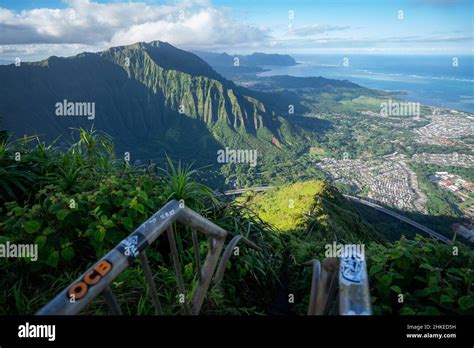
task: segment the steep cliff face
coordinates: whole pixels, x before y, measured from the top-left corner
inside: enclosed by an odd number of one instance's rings
[[[164,104],[173,110],[177,110],[181,113],[209,124],[212,124],[223,118],[230,126],[236,129],[240,127],[253,131],[265,126],[263,119],[269,118],[262,103],[255,99],[239,93],[241,89],[236,87],[232,82],[226,80],[209,67],[203,60],[191,53],[176,48],[166,43],[156,41],[148,44],[142,43],[124,47],[114,48],[100,53],[101,56],[123,67],[127,72],[129,77],[142,83],[155,94],[163,98]]]
[[[1,125],[16,136],[27,134],[39,134],[50,139],[69,132],[69,127],[89,127],[93,123],[96,128],[108,132],[113,136],[120,147],[134,147],[143,153],[143,144],[149,145],[144,152],[152,152],[151,145],[178,143],[186,139],[198,142],[192,148],[204,147],[202,154],[222,145],[240,144],[244,146],[257,142],[259,146],[288,145],[281,130],[286,121],[279,118],[249,91],[222,77],[200,58],[194,54],[178,49],[167,43],[155,41],[111,48],[99,53],[84,53],[68,58],[51,57],[40,62],[24,63],[18,68],[14,65],[0,66],[0,77],[3,82],[0,88],[0,109]],[[55,111],[55,104],[64,102],[94,102],[95,117],[73,116],[58,116]],[[179,145],[183,153],[187,153],[186,145]],[[164,146],[169,151],[176,147]]]

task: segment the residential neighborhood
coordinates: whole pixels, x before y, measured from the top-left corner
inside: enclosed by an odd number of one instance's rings
[[[474,145],[464,143],[462,138],[474,135],[474,117],[470,116],[467,116],[463,113],[452,110],[444,110],[440,113],[434,109],[431,117],[430,123],[423,127],[415,129],[413,132],[415,133],[417,142],[426,144],[437,145],[454,145],[460,143],[466,145],[472,149]]]
[[[412,161],[419,162],[439,165],[450,166],[457,166],[467,168],[474,168],[474,156],[470,155],[454,153],[450,154],[440,154],[424,153],[416,154],[412,156]]]
[[[348,184],[371,200],[377,202],[400,209],[425,212],[424,206],[427,199],[426,195],[419,188],[416,174],[410,169],[404,159],[404,156],[396,155],[397,156],[386,157],[382,159],[345,159],[341,160],[331,159],[324,159],[316,165],[330,175],[333,181]]]

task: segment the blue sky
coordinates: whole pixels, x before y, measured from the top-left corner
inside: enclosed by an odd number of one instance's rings
[[[358,53],[391,54],[441,54],[456,55],[473,53],[473,24],[474,0],[295,0],[291,1],[273,0],[198,0],[163,1],[73,0],[0,0],[0,31],[1,59],[9,59],[19,55],[28,59],[44,58],[52,54],[66,55],[140,41],[163,40],[185,49],[199,49],[235,53],[247,53],[256,51],[290,53]]]

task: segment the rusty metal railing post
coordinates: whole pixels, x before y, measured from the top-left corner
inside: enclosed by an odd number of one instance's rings
[[[214,238],[210,236],[209,239],[209,249],[212,251],[214,251],[215,245],[215,240]]]
[[[109,285],[108,285],[104,288],[103,292],[104,296],[109,307],[111,311],[112,315],[122,315],[122,312],[118,303]]]
[[[335,297],[336,292],[337,288],[337,274],[339,264],[339,260],[336,258],[328,258],[323,261],[322,266],[322,278],[324,286],[324,290],[321,294],[325,296],[321,298],[321,308],[317,308],[316,311],[317,314],[323,314],[325,315],[329,313],[331,302]]]
[[[317,299],[317,304],[315,310],[315,315],[324,315],[328,314],[331,302],[334,298],[335,293],[337,285],[337,278],[336,276],[338,268],[338,259],[333,257],[330,258],[326,258],[323,262],[322,261],[319,287]]]
[[[183,276],[182,274],[176,242],[176,240],[172,226],[167,228],[167,234],[171,251],[172,256],[176,275],[177,279],[178,288],[180,292],[180,296],[184,296],[183,307],[185,314],[189,315],[190,313],[188,305],[186,299],[186,295]]]
[[[367,271],[364,256],[357,253],[355,253],[350,256],[340,258],[339,277],[339,311],[341,315],[372,315]]]
[[[198,280],[200,281],[202,277],[200,250],[199,249],[199,244],[196,229],[192,228],[191,230],[193,246],[195,261],[196,265],[196,269],[198,276]]]
[[[204,300],[205,295],[208,289],[220,255],[224,245],[225,237],[220,239],[215,239],[214,248],[210,247],[202,269],[202,276],[197,285],[194,291],[192,301],[192,313],[195,315],[199,314],[202,305]]]
[[[312,260],[313,268],[311,287],[310,298],[307,314],[308,315],[315,315],[316,313],[316,309],[317,299],[319,291],[319,285],[321,270],[321,264],[319,260]]]
[[[155,307],[155,314],[159,315],[163,314],[161,305],[158,296],[157,292],[151,271],[145,251],[144,251],[139,255],[143,270],[144,270],[145,279],[146,279],[153,303]]]

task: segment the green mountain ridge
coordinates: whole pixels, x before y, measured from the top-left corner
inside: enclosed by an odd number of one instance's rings
[[[118,153],[130,152],[132,163],[136,160],[163,159],[165,154],[188,161],[216,165],[216,152],[226,146],[236,149],[258,150],[260,161],[266,156],[272,158],[281,154],[299,154],[310,146],[313,131],[287,113],[289,105],[297,104],[299,99],[291,94],[273,93],[248,89],[224,78],[202,59],[194,54],[177,48],[165,42],[154,41],[149,43],[141,42],[126,46],[113,47],[98,53],[87,52],[65,58],[53,56],[40,62],[23,63],[18,67],[13,64],[0,67],[0,77],[4,82],[0,87],[0,120],[2,127],[17,137],[25,135],[39,135],[45,140],[50,141],[60,136],[59,144],[64,145],[71,128],[94,128],[106,132],[114,138]],[[85,116],[55,116],[55,104],[65,102],[95,102],[95,119],[89,119]],[[347,81],[325,80],[325,86],[353,88],[354,83],[347,87]],[[305,112],[303,106],[297,107],[297,114]]]
[[[292,130],[283,118],[277,116],[248,90],[238,86],[219,75],[205,62],[194,54],[178,49],[167,43],[156,41],[111,48],[99,53],[84,53],[68,58],[51,57],[40,62],[24,63],[19,67],[12,65],[0,67],[0,75],[2,79],[0,115],[4,127],[16,136],[39,134],[50,140],[67,133],[72,126],[89,128],[93,122],[95,128],[109,133],[116,141],[119,151],[130,151],[135,157],[156,158],[158,149],[184,159],[215,159],[216,150],[225,146],[256,147],[267,150],[278,149],[273,143],[277,143],[284,147],[292,147],[285,139],[298,137],[298,133],[290,134]],[[55,115],[55,104],[64,100],[71,102],[95,102],[96,118],[92,121],[84,117],[59,117]]]
[[[213,67],[235,67],[235,58],[238,58],[238,65],[240,66],[252,68],[260,68],[265,65],[288,66],[296,65],[297,63],[294,58],[289,55],[276,54],[254,53],[247,55],[241,55],[237,54],[231,55],[225,52],[224,53],[220,53],[201,51],[194,51],[194,53],[200,57]]]

